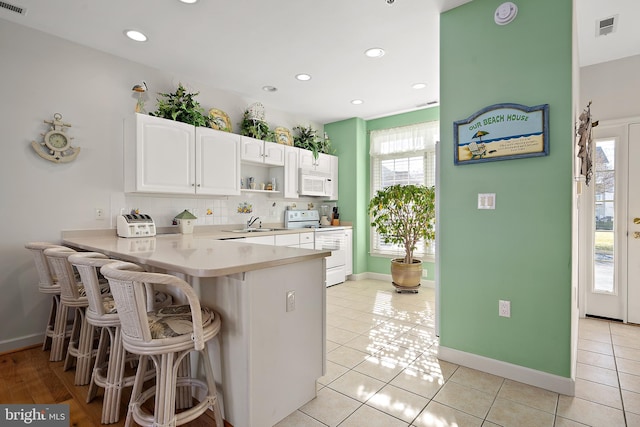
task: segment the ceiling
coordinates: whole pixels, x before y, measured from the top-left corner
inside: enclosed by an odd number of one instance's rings
[[[439,100],[439,13],[466,3],[471,0],[235,0],[224,2],[217,0],[200,0],[194,4],[184,4],[176,0],[117,0],[101,1],[79,0],[4,0],[3,2],[26,9],[25,15],[0,8],[0,19],[5,19],[180,76],[187,87],[193,87],[188,80],[235,93],[248,99],[262,102],[267,107],[307,117],[313,122],[326,123],[353,117],[372,118],[420,108]],[[640,26],[633,21],[640,17],[640,3],[636,0],[576,0],[580,62],[582,66],[640,54]],[[614,33],[596,39],[596,21],[617,14],[619,25]],[[124,29],[137,29],[149,36],[146,42],[134,42],[123,36]],[[365,49],[381,47],[387,52],[380,58],[369,58],[364,55]],[[305,82],[294,79],[300,72],[313,76]],[[427,83],[424,89],[412,89],[414,83]],[[277,91],[265,92],[263,86],[275,86]],[[354,99],[363,100],[361,105],[352,105]]]

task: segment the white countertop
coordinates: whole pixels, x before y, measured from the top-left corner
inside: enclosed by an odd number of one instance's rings
[[[235,233],[227,232],[197,233],[192,235],[170,234],[144,238],[121,238],[116,236],[114,230],[98,230],[93,233],[89,231],[77,232],[63,232],[63,244],[85,250],[99,252],[111,257],[176,272],[180,272],[195,277],[215,277],[256,270],[330,256],[331,251],[306,249],[245,243],[241,240],[219,240],[224,238],[243,237],[258,235],[287,234],[295,231],[252,233]]]

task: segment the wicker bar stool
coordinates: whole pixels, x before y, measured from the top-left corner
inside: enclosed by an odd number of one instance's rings
[[[121,323],[123,344],[127,351],[140,355],[140,362],[132,392],[125,426],[130,426],[133,420],[142,426],[175,426],[184,424],[197,418],[210,408],[214,412],[216,427],[224,427],[217,395],[215,380],[206,343],[218,334],[221,326],[219,314],[205,307],[201,307],[199,299],[190,285],[177,277],[165,274],[140,272],[135,264],[123,262],[107,264],[101,268],[101,273],[108,279]],[[151,312],[146,311],[147,285],[159,285],[177,290],[187,298],[188,305],[171,306]],[[198,403],[176,414],[176,388],[195,388],[205,391],[205,397]],[[206,380],[185,377],[180,374],[182,363],[193,350],[199,351]],[[156,370],[155,387],[143,390],[143,371],[140,367],[145,366],[147,358],[153,360]],[[142,404],[155,395],[154,413],[150,414],[142,409]]]
[[[72,266],[68,261],[68,257],[77,252],[69,247],[45,249],[44,253],[53,268],[61,288],[61,298],[60,303],[62,310],[67,311],[75,308],[75,316],[64,365],[64,371],[71,368],[75,359],[76,371],[74,385],[86,385],[90,382],[93,364],[92,363],[94,352],[93,348],[95,327],[86,321],[85,310],[88,305],[88,301],[83,284],[78,281]],[[102,292],[108,292],[108,283],[102,283]]]
[[[32,252],[39,278],[39,291],[43,293],[52,295],[52,303],[48,323],[45,330],[45,336],[43,344],[43,351],[51,347],[50,361],[59,361],[63,359],[65,338],[69,336],[67,328],[67,310],[62,310],[60,303],[60,286],[44,253],[47,248],[64,248],[64,246],[46,242],[28,242],[24,247]]]
[[[135,376],[125,376],[126,361],[138,361],[138,355],[128,355],[122,344],[120,322],[112,295],[101,293],[101,284],[97,273],[101,267],[115,261],[100,253],[92,252],[79,252],[69,256],[68,260],[78,271],[85,289],[88,301],[88,306],[85,313],[87,322],[101,329],[100,340],[87,397],[87,403],[91,402],[97,395],[98,387],[104,387],[102,415],[101,421],[104,425],[119,422],[122,390],[133,385]],[[170,305],[172,301],[172,296],[161,292],[154,292],[149,294],[154,296],[153,301],[148,301],[150,310]],[[155,374],[154,369],[149,369],[144,380],[152,378]],[[139,271],[144,271],[143,267],[139,267]]]

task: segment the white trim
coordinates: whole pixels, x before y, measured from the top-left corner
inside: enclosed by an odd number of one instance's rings
[[[362,273],[357,275],[351,275],[350,277],[357,277],[357,279],[352,279],[355,280],[369,279],[374,280],[387,281],[390,283],[392,282],[392,278],[390,274],[377,273],[371,272]],[[429,288],[435,289],[435,282],[432,280],[428,280],[422,277],[421,282],[421,286]]]
[[[438,358],[442,360],[471,368],[537,387],[570,396],[575,396],[575,383],[574,379],[559,376],[502,361],[441,346],[438,348]]]
[[[0,341],[0,354],[13,351],[38,344],[42,344],[44,341],[44,333],[37,333],[35,334],[27,335],[6,340]]]

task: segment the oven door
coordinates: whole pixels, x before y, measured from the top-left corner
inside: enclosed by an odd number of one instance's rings
[[[346,263],[345,238],[345,234],[343,229],[338,230],[334,229],[315,229],[315,249],[328,250],[332,250],[332,255],[326,259],[326,265],[327,269],[344,266]]]

